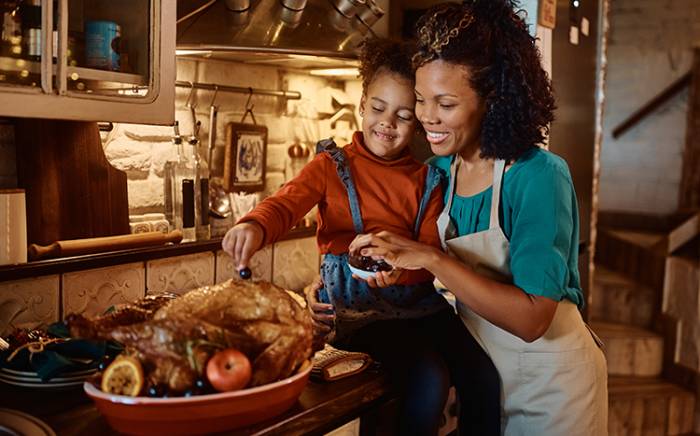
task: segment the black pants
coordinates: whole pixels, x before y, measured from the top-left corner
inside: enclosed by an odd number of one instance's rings
[[[446,310],[421,319],[382,321],[373,323],[361,329],[343,344],[337,344],[342,348],[368,352],[386,368],[403,400],[400,416],[399,429],[401,435],[435,435],[442,421],[442,414],[451,383],[456,387],[460,402],[459,435],[500,436],[500,379],[493,363],[452,310]]]

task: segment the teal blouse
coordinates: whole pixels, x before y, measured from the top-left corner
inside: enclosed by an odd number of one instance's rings
[[[577,202],[572,180],[566,161],[550,152],[537,148],[527,152],[508,169],[504,176],[501,199],[500,216],[501,227],[510,244],[510,265],[515,285],[530,294],[547,297],[556,301],[568,299],[582,308],[584,302],[580,284],[578,265],[579,220]],[[486,230],[489,228],[492,186],[484,191],[469,197],[454,195],[450,216],[459,236]],[[432,158],[429,163],[438,168],[449,178],[452,156]],[[445,204],[449,193],[445,192]]]

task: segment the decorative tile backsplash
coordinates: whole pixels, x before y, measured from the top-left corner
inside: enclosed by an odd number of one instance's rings
[[[111,306],[130,302],[145,296],[145,272],[143,263],[139,262],[110,267],[67,273],[62,276],[63,312],[64,317],[71,313],[81,313],[87,316],[94,316],[102,313]]]
[[[0,283],[0,335],[8,334],[12,327],[21,327],[32,328],[42,325],[50,324],[59,320],[59,298],[60,276],[52,275],[15,281]]]
[[[33,327],[50,324],[72,313],[81,313],[87,316],[100,315],[111,306],[132,302],[143,297],[148,293],[168,292],[182,293],[188,290],[225,281],[234,276],[235,269],[229,256],[221,250],[217,250],[144,262],[137,262],[109,267],[71,272],[63,274],[0,283],[0,336],[13,327]],[[250,264],[254,280],[270,281],[284,288],[299,291],[317,276],[320,259],[314,236],[280,242],[265,247],[253,256]]]
[[[319,275],[320,258],[315,237],[283,241],[275,244],[273,254],[273,283],[284,288],[296,291],[300,291],[314,280]]]
[[[175,257],[151,261],[147,262],[147,293],[173,292],[180,294],[186,291],[199,287],[213,284],[215,275],[215,264],[213,251],[195,254]]]

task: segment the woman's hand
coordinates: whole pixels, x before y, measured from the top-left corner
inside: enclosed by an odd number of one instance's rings
[[[250,259],[261,247],[264,236],[264,232],[262,227],[257,223],[253,221],[239,224],[229,229],[222,241],[222,249],[233,258],[233,262],[237,269],[240,270],[248,266]]]
[[[318,292],[323,286],[323,282],[319,276],[315,281],[304,289],[304,294],[307,304],[307,308],[311,315],[313,327],[313,341],[312,345],[313,351],[317,351],[323,348],[325,343],[330,340],[330,335],[333,334],[336,315],[335,314],[334,308],[331,304],[321,303],[318,299]]]
[[[359,251],[360,255],[369,256],[375,259],[383,259],[395,268],[414,270],[422,269],[424,268],[430,270],[430,266],[442,255],[442,252],[432,246],[415,241],[395,234],[387,231],[383,231],[375,234],[368,234],[360,235],[354,239],[349,248],[351,253]]]
[[[380,271],[376,272],[374,277],[363,278],[353,274],[352,277],[358,280],[365,280],[370,288],[380,288],[395,285],[398,281],[403,270],[395,266],[391,271]],[[357,235],[349,247],[349,253],[354,254],[367,244],[363,245],[360,243],[366,240],[367,235],[361,234]],[[356,243],[357,240],[361,241]]]

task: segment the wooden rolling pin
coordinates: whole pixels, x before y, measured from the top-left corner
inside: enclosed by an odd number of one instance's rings
[[[160,232],[152,232],[104,237],[58,241],[46,246],[31,244],[28,249],[28,255],[30,260],[34,260],[81,255],[151,246],[162,245],[169,242],[178,243],[182,240],[183,235],[180,230],[174,230],[167,234]]]

